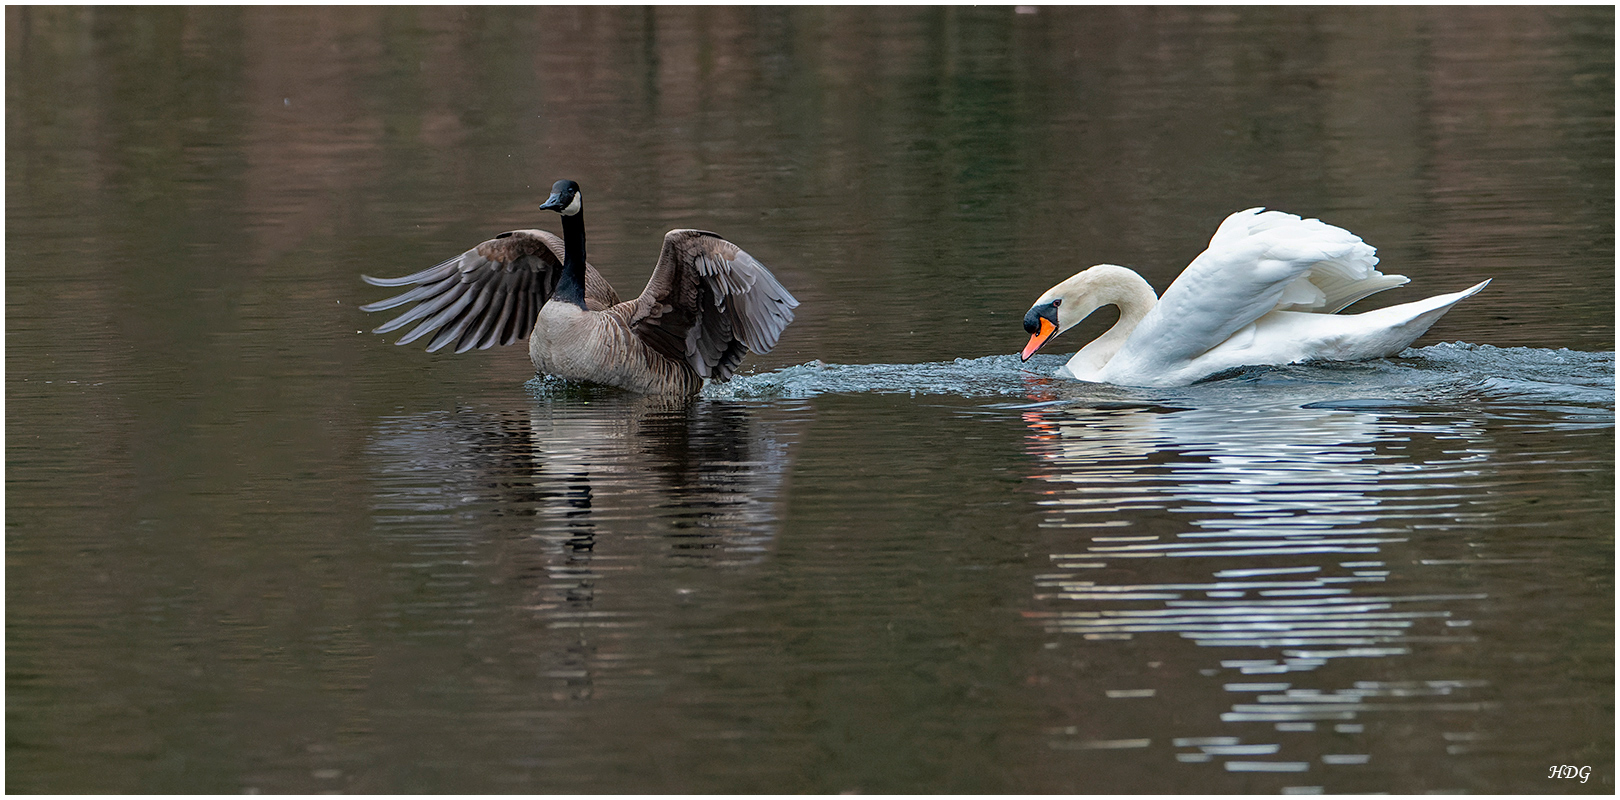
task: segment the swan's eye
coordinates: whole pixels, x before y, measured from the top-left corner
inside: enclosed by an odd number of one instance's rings
[[[1055,309],[1061,305],[1061,297],[1053,300],[1051,304]]]

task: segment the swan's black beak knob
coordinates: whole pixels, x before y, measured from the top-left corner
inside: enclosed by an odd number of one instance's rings
[[[1026,314],[1023,323],[1025,331],[1032,337],[1020,353],[1022,360],[1026,361],[1050,339],[1058,332],[1057,311],[1057,300],[1033,306]]]
[[[1040,320],[1044,318],[1056,324],[1057,311],[1055,303],[1049,302],[1036,305],[1027,312],[1023,320],[1023,327],[1026,332],[1032,334],[1038,333],[1040,329]]]

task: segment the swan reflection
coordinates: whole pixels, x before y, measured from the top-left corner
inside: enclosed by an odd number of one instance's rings
[[[1478,422],[1408,409],[1392,414],[1319,407],[1269,397],[1246,405],[1148,402],[1032,406],[1021,411],[1041,483],[1042,527],[1050,531],[1052,572],[1037,576],[1035,618],[1050,632],[1077,635],[1096,645],[1171,634],[1200,648],[1168,655],[1207,679],[1205,696],[1224,709],[1190,733],[1239,733],[1270,740],[1242,742],[1242,736],[1177,737],[1178,762],[1198,763],[1224,757],[1227,771],[1298,772],[1366,762],[1367,753],[1317,752],[1302,762],[1299,751],[1342,748],[1364,714],[1415,711],[1469,712],[1489,707],[1476,696],[1483,683],[1440,674],[1413,681],[1356,680],[1340,687],[1322,684],[1363,672],[1359,666],[1316,673],[1339,661],[1391,658],[1473,643],[1470,619],[1484,593],[1424,591],[1410,573],[1436,548],[1463,545],[1445,531],[1475,529],[1489,520],[1479,501],[1495,447]],[[1278,741],[1280,733],[1313,731],[1330,723],[1338,740]],[[1097,730],[1124,738],[1136,730]]]

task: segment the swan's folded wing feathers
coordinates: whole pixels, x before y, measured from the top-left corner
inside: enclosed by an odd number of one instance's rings
[[[774,347],[783,329],[792,321],[798,303],[762,264],[731,242],[707,231],[677,230],[668,232],[657,267],[637,303],[637,309],[631,320],[632,329],[652,348],[668,358],[688,363],[701,377],[728,380],[746,352],[766,353]]]
[[[458,352],[526,339],[533,327],[538,309],[555,287],[561,268],[562,242],[544,231],[527,230],[504,233],[458,256],[421,272],[395,279],[363,278],[379,286],[401,286],[415,283],[421,285],[398,296],[362,306],[365,312],[384,310],[415,302],[416,306],[374,330],[385,334],[413,323],[420,323],[396,343],[406,344],[442,327],[427,348],[433,352],[454,341]]]
[[[1317,220],[1296,218],[1297,223],[1278,228],[1277,252],[1282,252],[1294,265],[1306,264],[1306,271],[1291,279],[1274,310],[1304,311],[1322,313],[1334,313],[1372,294],[1408,283],[1406,276],[1381,273],[1376,269],[1379,259],[1374,248],[1349,231]]]
[[[1235,332],[1275,309],[1332,312],[1369,294],[1404,283],[1406,279],[1377,272],[1376,250],[1348,231],[1316,220],[1256,208],[1234,213],[1220,225],[1208,248],[1198,256],[1164,293],[1160,301],[1138,327],[1143,340],[1159,340],[1158,358],[1168,361],[1194,358],[1223,342]],[[1155,332],[1172,328],[1177,335],[1157,338]],[[1174,342],[1167,351],[1162,343]]]
[[[1371,257],[1370,262],[1360,259],[1348,263],[1337,261],[1327,261],[1313,266],[1305,278],[1323,293],[1321,304],[1308,310],[1324,313],[1335,313],[1364,298],[1378,292],[1404,285],[1410,281],[1405,275],[1383,273],[1373,268],[1377,261],[1376,257]],[[1280,304],[1279,310],[1289,310]]]
[[[1323,307],[1326,302],[1326,295],[1322,288],[1305,276],[1288,283],[1278,301],[1276,308],[1286,310],[1309,311]]]

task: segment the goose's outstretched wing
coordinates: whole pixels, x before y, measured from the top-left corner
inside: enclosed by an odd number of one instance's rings
[[[454,258],[417,273],[389,280],[362,276],[369,284],[387,287],[417,285],[411,290],[391,298],[361,306],[361,311],[382,311],[415,302],[411,310],[375,329],[376,334],[387,333],[417,323],[397,344],[407,344],[437,329],[442,329],[429,343],[427,349],[433,352],[454,341],[456,353],[526,340],[533,328],[539,311],[554,290],[561,273],[564,247],[560,238],[541,230],[521,230],[503,233]],[[587,306],[599,310],[619,302],[610,285],[587,264]]]
[[[634,333],[663,356],[689,364],[701,377],[722,381],[729,379],[746,352],[766,353],[774,347],[782,331],[793,320],[798,301],[780,284],[765,266],[734,244],[711,232],[684,229],[667,232],[659,261],[643,293],[635,300],[629,322]]]

